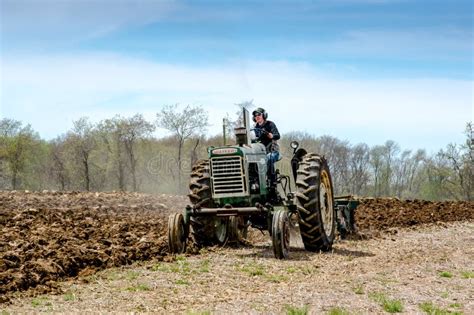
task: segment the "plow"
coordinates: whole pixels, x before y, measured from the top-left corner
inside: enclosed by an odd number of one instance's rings
[[[257,140],[249,126],[249,113],[244,109],[242,114],[243,118],[243,126],[235,129],[236,145],[231,145],[208,148],[208,158],[197,162],[192,169],[189,186],[190,191],[189,196],[191,203],[182,212],[171,214],[168,223],[168,244],[171,253],[184,253],[190,239],[199,246],[221,245],[246,238],[249,227],[268,232],[271,238],[275,258],[284,259],[289,257],[290,247],[290,219],[296,218],[305,250],[311,251],[330,251],[337,234],[342,238],[355,231],[354,212],[360,202],[352,196],[334,196],[331,176],[327,160],[324,156],[300,148],[298,141],[292,141],[290,145],[293,152],[291,160],[291,174],[282,174],[273,165],[269,165],[265,146]]]

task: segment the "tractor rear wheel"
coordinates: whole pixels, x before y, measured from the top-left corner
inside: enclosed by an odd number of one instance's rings
[[[318,155],[313,153],[308,153],[301,159],[297,173],[296,184],[297,188],[296,197],[296,203],[300,218],[299,225],[303,242],[306,250],[313,251],[327,251],[331,250],[335,235],[336,226],[335,221],[334,199],[332,182],[327,162],[324,157]]]
[[[191,216],[190,221],[190,230],[193,240],[198,246],[213,245],[217,244],[221,245],[227,242],[228,218],[202,217]],[[212,196],[210,185],[210,169],[209,160],[198,160],[195,164],[192,169],[189,186],[190,192],[188,195],[192,204],[198,207],[213,207]]]
[[[288,258],[289,254],[290,240],[290,224],[288,214],[288,212],[283,210],[278,210],[274,212],[272,222],[272,238],[273,250],[275,258],[280,259],[284,259]]]

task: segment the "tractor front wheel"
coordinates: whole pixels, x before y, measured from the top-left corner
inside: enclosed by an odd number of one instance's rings
[[[239,242],[247,238],[248,230],[248,226],[245,221],[247,220],[244,217],[240,216],[233,216],[229,218],[229,241],[232,242]]]
[[[288,258],[289,254],[290,240],[290,224],[288,214],[288,212],[283,210],[278,210],[273,214],[272,227],[272,236],[273,250],[275,258],[280,259],[284,259]]]
[[[168,241],[169,249],[170,253],[184,253],[186,249],[186,242],[188,236],[186,232],[187,231],[184,220],[183,215],[179,213],[176,213],[169,216],[168,227]]]

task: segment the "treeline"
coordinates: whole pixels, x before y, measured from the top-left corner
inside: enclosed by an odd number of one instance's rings
[[[38,190],[137,191],[149,193],[187,193],[187,180],[193,163],[198,159],[207,157],[207,146],[223,144],[222,134],[210,137],[205,135],[208,120],[207,113],[200,107],[187,107],[180,112],[176,106],[168,106],[158,113],[155,121],[149,122],[140,114],[129,117],[116,116],[93,124],[88,118],[81,118],[73,123],[73,128],[57,138],[47,141],[41,138],[29,125],[7,118],[0,120],[0,190]],[[450,144],[444,149],[433,155],[428,155],[425,150],[403,150],[393,141],[371,147],[364,143],[354,144],[329,136],[316,137],[306,133],[294,132],[284,135],[279,142],[284,159],[276,166],[289,175],[291,154],[290,141],[296,140],[307,150],[325,155],[329,161],[336,194],[354,194],[362,196],[395,196],[401,198],[417,198],[431,200],[453,199],[458,200],[473,200],[474,182],[474,144],[472,123],[466,123],[466,142],[461,144]],[[157,138],[152,135],[158,126],[171,131],[171,136]]]

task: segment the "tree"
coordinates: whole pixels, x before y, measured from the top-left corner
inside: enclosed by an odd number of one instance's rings
[[[155,129],[154,125],[146,121],[141,114],[137,114],[129,118],[119,119],[118,126],[123,131],[119,134],[121,135],[121,140],[124,145],[126,154],[128,158],[132,176],[132,183],[133,191],[137,191],[138,187],[137,182],[136,169],[137,163],[136,150],[135,146],[136,146],[138,140],[142,139],[150,135]]]
[[[395,159],[393,165],[394,182],[392,184],[393,188],[392,190],[396,194],[398,198],[401,198],[404,191],[405,191],[409,177],[408,173],[410,165],[411,157],[411,150],[406,150],[401,153],[401,156]]]
[[[369,148],[365,143],[360,143],[352,148],[351,152],[350,161],[350,172],[351,176],[350,180],[351,186],[351,194],[361,195],[368,184],[369,180],[368,165],[369,167]]]
[[[84,184],[84,188],[86,191],[90,191],[91,179],[91,152],[96,149],[97,145],[95,134],[96,131],[94,127],[87,117],[83,117],[73,122],[73,126],[72,130],[68,132],[66,141],[77,163],[78,168],[81,170],[82,176],[81,180]]]
[[[243,126],[244,117],[242,117],[243,109],[247,109],[249,112],[251,108],[255,106],[253,103],[253,99],[248,101],[243,101],[240,103],[234,104],[239,108],[238,111],[236,113],[237,119],[233,124],[233,128]]]
[[[110,158],[111,162],[113,171],[115,173],[114,176],[117,180],[118,189],[121,191],[126,191],[125,172],[125,165],[123,156],[124,152],[122,141],[124,131],[121,125],[122,118],[120,116],[116,116],[111,119],[107,119],[100,122],[98,126],[100,137],[104,146],[107,150],[106,164],[108,164]]]
[[[70,180],[66,165],[65,150],[66,152],[65,145],[65,136],[61,137],[58,137],[50,142],[50,146],[51,164],[52,162],[51,171],[52,175],[59,184],[60,190],[64,191],[69,184]]]
[[[25,168],[28,156],[32,154],[34,142],[40,137],[32,130],[30,124],[23,127],[21,122],[6,118],[1,120],[0,121],[0,160],[6,162],[8,171],[10,176],[10,184],[12,189],[14,190],[18,188],[20,184],[20,177]]]
[[[452,184],[449,179],[452,173],[450,169],[447,161],[440,152],[432,157],[428,158],[426,162],[426,167],[424,171],[426,178],[426,182],[422,189],[422,193],[424,198],[431,200],[442,200],[446,198],[456,198],[455,188]]]
[[[193,136],[198,136],[206,131],[208,124],[208,114],[202,107],[198,106],[192,107],[188,104],[182,111],[178,111],[178,105],[172,105],[170,106],[165,106],[157,115],[157,119],[156,123],[158,127],[161,127],[166,129],[173,133],[176,137],[178,141],[178,153],[177,157],[178,177],[178,184],[181,189],[182,152],[185,141]]]
[[[381,176],[383,165],[383,154],[384,150],[383,146],[378,145],[373,147],[370,151],[370,159],[369,159],[373,174],[374,183],[373,194],[375,197],[379,197],[381,194],[380,181],[381,183]]]
[[[474,188],[474,134],[472,121],[466,124],[465,133],[467,137],[466,141],[463,145],[449,144],[445,150],[440,150],[440,155],[446,159],[447,159],[449,165],[453,172],[453,176],[447,180],[451,183],[459,187],[459,196],[457,199],[473,200],[474,194],[473,192]]]
[[[383,194],[386,196],[390,196],[392,192],[391,189],[393,182],[393,167],[394,167],[393,163],[396,157],[400,150],[399,145],[391,140],[385,142],[383,149],[384,167],[382,175]]]

